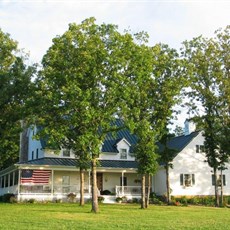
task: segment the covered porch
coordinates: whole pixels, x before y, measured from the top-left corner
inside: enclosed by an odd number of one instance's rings
[[[30,199],[41,200],[51,200],[49,201],[61,200],[66,201],[69,194],[73,194],[76,196],[75,200],[80,199],[80,176],[79,169],[75,166],[70,165],[70,160],[72,161],[75,159],[65,159],[65,165],[60,164],[61,159],[58,159],[59,165],[44,165],[38,159],[33,161],[39,165],[31,164],[24,165],[20,164],[19,166],[17,194],[18,200],[26,200]],[[116,197],[127,197],[127,199],[138,198],[141,196],[141,188],[140,179],[136,171],[136,168],[122,168],[126,166],[128,162],[103,160],[104,161],[100,161],[100,165],[97,169],[97,178],[98,196],[102,196],[105,198],[104,202],[110,203],[115,202]],[[27,170],[32,171],[32,175],[34,171],[44,171],[49,172],[49,180],[42,183],[26,180],[25,171]],[[91,170],[84,171],[84,196],[86,200],[91,198]],[[136,162],[132,162],[127,165],[132,165]],[[51,163],[55,161],[55,159],[51,159]],[[47,158],[46,161],[43,160],[46,164]]]

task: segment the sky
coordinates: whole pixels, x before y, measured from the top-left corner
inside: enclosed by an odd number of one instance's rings
[[[125,29],[129,29],[134,32],[146,31],[149,35],[149,45],[153,45],[160,42],[168,44],[171,47],[179,50],[183,41],[191,39],[200,35],[207,37],[213,37],[216,30],[220,28],[224,28],[230,24],[230,0],[218,0],[214,1],[210,0],[160,0],[78,0],[0,0],[0,27],[4,33],[9,33],[14,40],[18,41],[19,47],[29,53],[31,62],[35,62],[39,63],[49,47],[52,45],[52,39],[58,35],[62,35],[68,28],[68,23],[80,23],[85,19],[91,17],[95,17],[98,24],[104,23],[108,24],[110,23],[118,25],[121,32]],[[178,125],[181,125],[181,121],[178,121]]]

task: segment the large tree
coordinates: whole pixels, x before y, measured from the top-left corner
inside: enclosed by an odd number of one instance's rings
[[[123,110],[125,119],[129,127],[138,137],[137,144],[134,149],[135,156],[138,163],[138,171],[142,177],[142,197],[141,208],[146,208],[148,205],[148,201],[149,191],[146,195],[146,175],[148,178],[156,172],[158,163],[157,158],[158,159],[156,142],[159,141],[161,135],[173,113],[173,107],[176,103],[182,86],[182,76],[181,61],[176,50],[170,48],[166,45],[162,44],[158,44],[151,48],[146,45],[146,35],[142,33],[137,35],[143,41],[140,47],[133,48],[133,50],[141,49],[141,52],[136,52],[135,56],[137,66],[129,66],[130,70],[130,74],[126,76],[126,84],[130,87],[131,93],[127,95],[123,95],[125,105]]]
[[[27,57],[24,53],[19,50],[17,46],[17,42],[12,39],[9,34],[3,33],[0,29],[0,112],[1,116],[0,121],[0,168],[6,167],[18,160],[19,150],[19,136],[21,128],[20,120],[24,119],[28,115],[28,111],[25,107],[25,103],[32,91],[32,84],[31,79],[35,70],[34,66],[26,66],[25,62]]]
[[[230,133],[229,124],[230,126],[229,99],[229,53],[230,47],[229,43],[230,39],[229,32],[229,25],[224,31],[218,30],[215,37],[211,39],[208,39],[201,36],[193,39],[193,40],[184,42],[184,47],[183,54],[187,61],[187,72],[191,82],[191,87],[188,91],[188,95],[190,96],[192,103],[191,102],[193,109],[199,103],[199,107],[203,110],[198,119],[202,122],[203,132],[205,140],[205,152],[208,164],[213,170],[215,185],[216,206],[219,206],[218,181],[218,170],[223,170],[225,165],[229,160],[230,151],[228,142],[229,142],[228,138]],[[222,184],[223,178],[222,177],[221,182]]]
[[[130,93],[130,87],[122,84],[126,75],[130,74],[128,66],[132,63],[131,65],[136,66],[134,57],[135,53],[133,49],[136,45],[133,36],[127,32],[121,35],[116,26],[108,24],[97,25],[94,18],[85,19],[81,24],[70,24],[68,30],[64,34],[53,39],[53,44],[44,56],[42,62],[43,68],[38,80],[40,86],[37,92],[37,97],[39,106],[35,109],[38,115],[37,123],[43,127],[41,135],[48,135],[51,142],[54,141],[62,146],[67,146],[75,152],[80,161],[90,159],[92,176],[92,212],[98,212],[97,188],[96,167],[102,144],[108,132],[113,131],[117,128],[112,125],[116,115],[122,110],[122,104],[120,100],[121,95]]]

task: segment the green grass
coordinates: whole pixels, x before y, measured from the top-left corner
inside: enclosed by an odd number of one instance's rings
[[[100,211],[97,215],[90,212],[91,206],[87,204],[83,207],[79,207],[78,204],[8,204],[0,203],[0,229],[8,229],[12,230],[17,229],[45,229],[49,230],[68,229],[88,229],[86,230],[95,229],[117,229],[127,229],[125,230],[142,229],[171,229],[208,229],[230,229],[230,208],[198,207],[190,206],[188,207],[160,206],[150,206],[149,209],[141,210],[139,205],[131,204],[124,205],[122,204],[116,204],[112,205],[104,204],[100,205]]]

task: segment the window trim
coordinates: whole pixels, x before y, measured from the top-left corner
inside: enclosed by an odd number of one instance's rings
[[[126,148],[121,148],[119,152],[120,152],[120,159],[127,159],[128,157],[128,152]]]
[[[70,149],[63,149],[62,152],[62,156],[65,157],[70,157],[71,153],[70,154]],[[67,155],[63,153],[68,153],[68,155]]]
[[[185,174],[180,174],[180,185],[187,188],[187,187],[191,187],[195,185],[195,174],[189,173],[183,173]],[[191,177],[186,179],[186,177],[187,177],[189,176]]]

